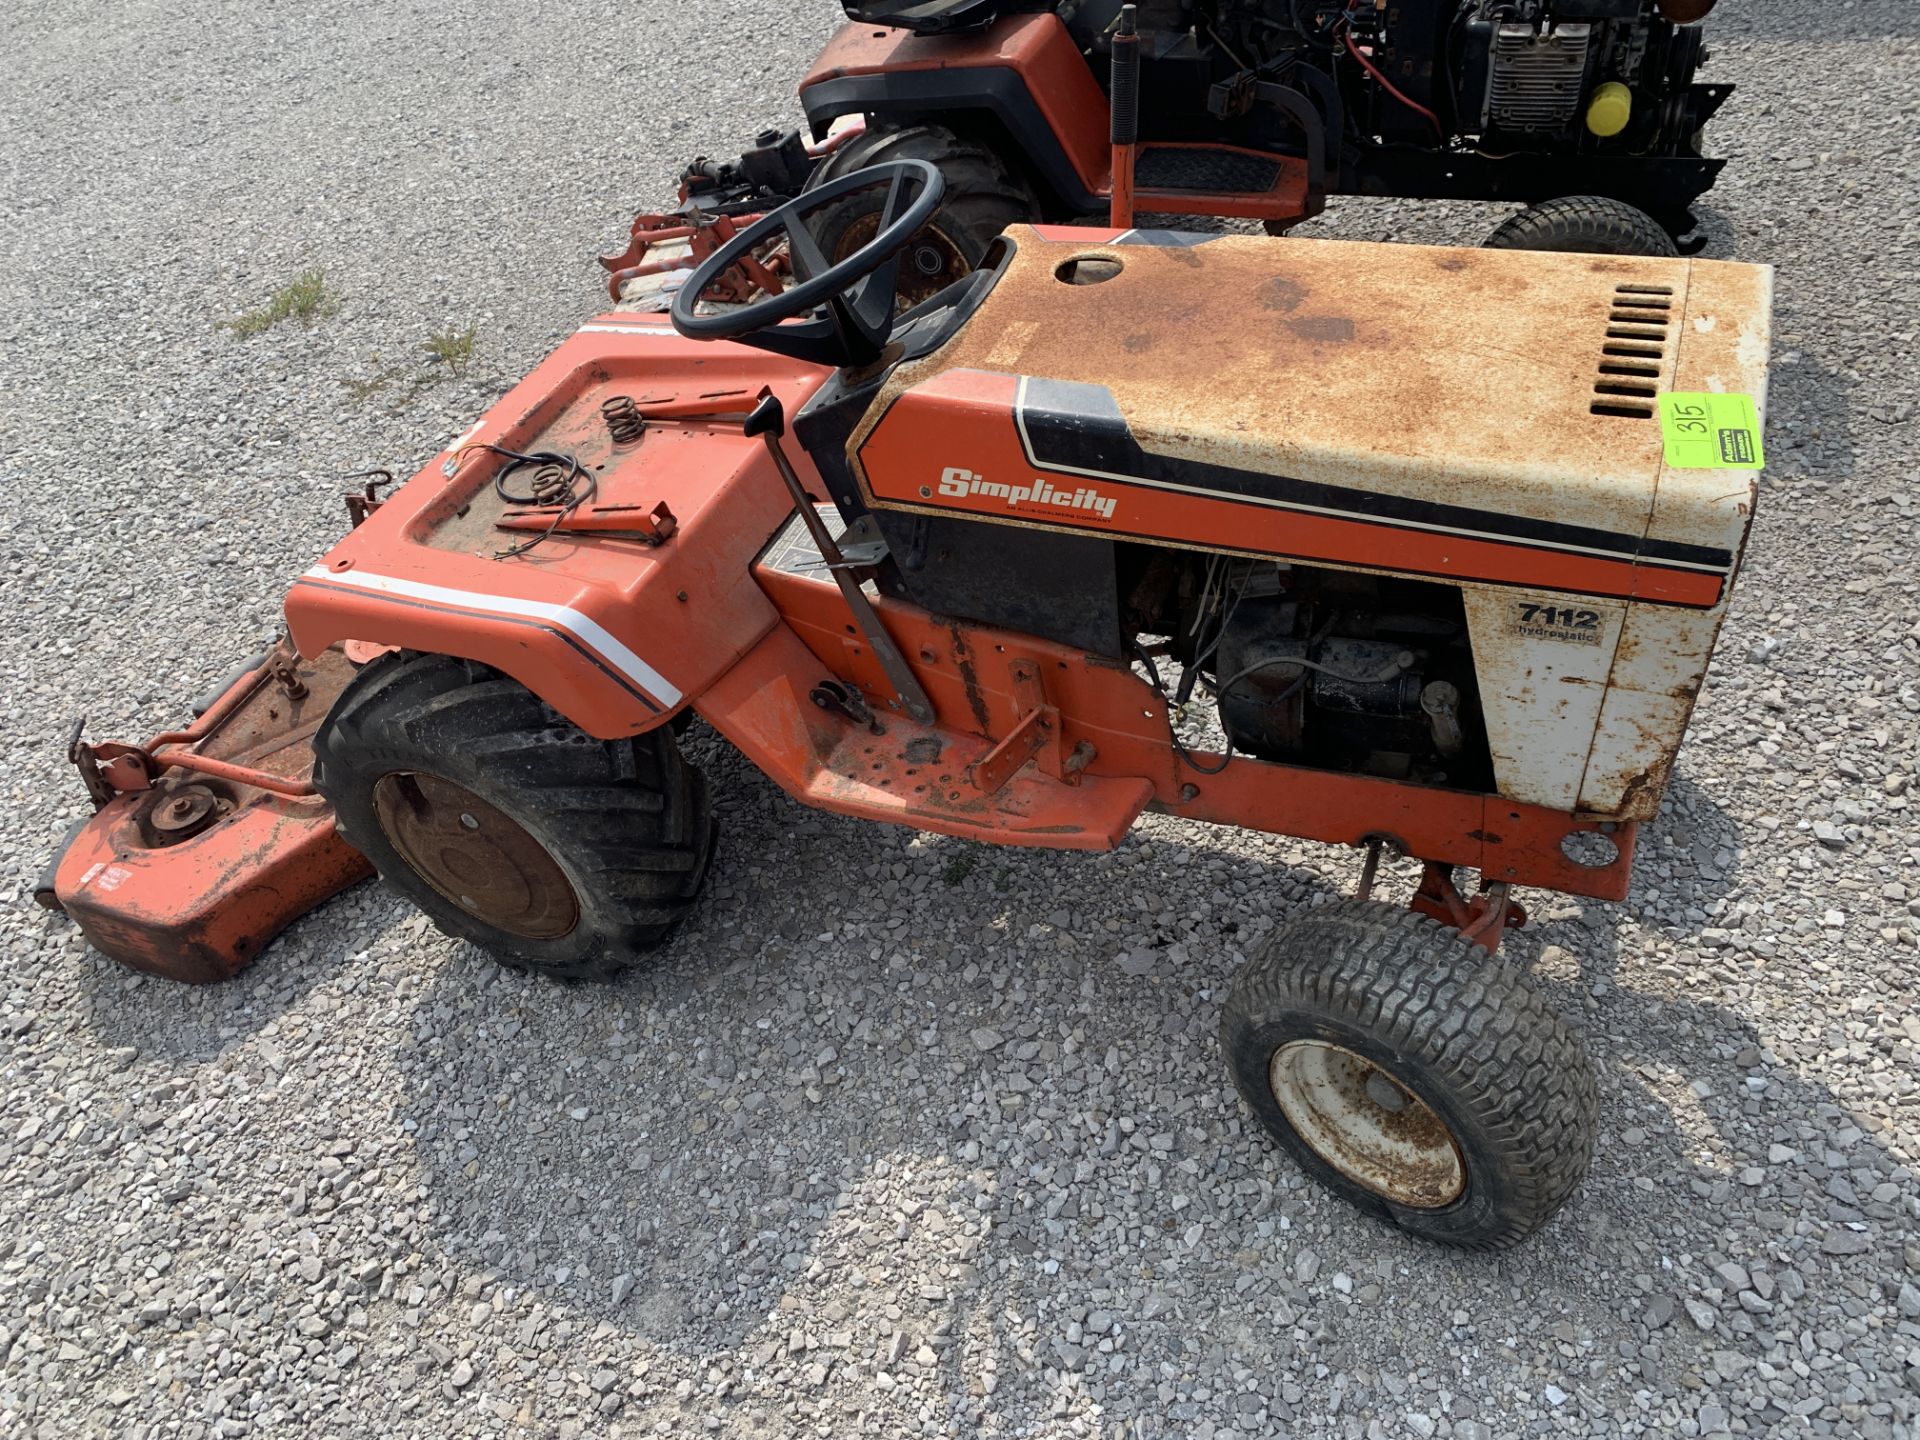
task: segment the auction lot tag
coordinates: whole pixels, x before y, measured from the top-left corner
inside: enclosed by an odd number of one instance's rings
[[[1668,393],[1657,396],[1666,463],[1673,468],[1712,468],[1761,469],[1764,463],[1760,423],[1752,395],[1731,393]]]

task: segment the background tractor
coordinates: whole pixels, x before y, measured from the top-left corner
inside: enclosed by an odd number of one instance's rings
[[[948,197],[909,249],[900,269],[900,304],[913,305],[971,272],[1006,225],[1028,221],[1070,222],[1137,212],[1258,221],[1275,234],[1321,212],[1332,195],[1528,203],[1489,234],[1489,247],[1636,255],[1696,254],[1706,242],[1693,208],[1726,162],[1702,154],[1703,129],[1734,87],[1695,81],[1706,54],[1701,24],[1713,0],[1427,0],[1389,5],[1272,0],[1067,0],[845,0],[848,17],[798,86],[809,132],[767,130],[736,160],[698,159],[682,173],[679,210],[638,217],[628,249],[605,259],[616,301],[633,280],[655,292],[732,233],[732,222],[870,165],[917,158],[942,170]],[[813,232],[828,258],[844,258],[875,234],[874,197],[858,190],[816,213]],[[728,287],[742,296],[759,280],[777,284],[785,258],[762,256],[764,274],[734,276]]]

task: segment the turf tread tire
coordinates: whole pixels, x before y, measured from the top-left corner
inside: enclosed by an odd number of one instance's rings
[[[664,943],[694,905],[712,856],[716,829],[702,776],[681,759],[667,726],[630,739],[604,741],[590,737],[520,684],[476,662],[404,650],[372,661],[347,687],[316,734],[314,782],[334,808],[341,832],[373,862],[384,883],[414,902],[444,933],[479,946],[505,965],[564,979],[607,979]],[[403,770],[432,774],[470,790],[519,824],[548,851],[572,885],[580,916],[572,931],[553,939],[531,939],[490,925],[440,894],[391,844],[375,813],[374,788],[385,774]]]
[[[1365,1211],[1428,1239],[1478,1251],[1508,1248],[1539,1229],[1578,1188],[1589,1167],[1598,1115],[1598,1090],[1583,1048],[1531,976],[1503,956],[1488,955],[1448,925],[1380,902],[1348,899],[1320,908],[1278,927],[1236,980],[1221,1016],[1221,1043],[1237,1088],[1269,1132],[1315,1178]],[[1308,1146],[1289,1125],[1267,1080],[1271,1056],[1290,1039],[1328,1039],[1384,1064],[1447,1121],[1466,1160],[1467,1188],[1454,1203],[1434,1210],[1401,1206],[1344,1176]]]
[[[1484,242],[1484,248],[1630,256],[1678,257],[1680,252],[1672,236],[1647,213],[1624,202],[1601,196],[1566,196],[1535,204],[1504,221]]]

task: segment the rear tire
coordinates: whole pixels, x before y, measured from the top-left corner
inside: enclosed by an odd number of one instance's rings
[[[1526,972],[1429,917],[1374,901],[1344,900],[1280,926],[1235,982],[1221,1020],[1222,1044],[1236,1087],[1271,1135],[1319,1182],[1363,1210],[1427,1240],[1477,1250],[1505,1249],[1536,1231],[1576,1190],[1589,1167],[1597,1119],[1597,1088],[1581,1045]]]
[[[911,159],[928,162],[939,168],[946,185],[944,198],[932,221],[914,236],[901,256],[895,308],[907,309],[977,269],[992,241],[1010,224],[1037,219],[1037,203],[1031,190],[994,151],[938,125],[912,124],[896,128],[869,124],[869,128],[832,152],[810,180],[809,189],[870,166]],[[812,219],[811,227],[829,261],[841,260],[873,238],[885,192],[877,188],[853,195]]]
[[[1523,210],[1496,228],[1484,243],[1484,248],[1677,258],[1680,252],[1672,236],[1644,211],[1615,199],[1593,196],[1570,196],[1549,200]]]
[[[340,696],[314,738],[315,784],[333,806],[341,833],[373,862],[384,883],[413,901],[447,934],[474,943],[505,964],[561,978],[606,978],[661,945],[691,909],[710,862],[715,831],[703,779],[681,759],[667,726],[630,739],[605,741],[590,737],[516,681],[475,662],[402,650],[369,663]]]

